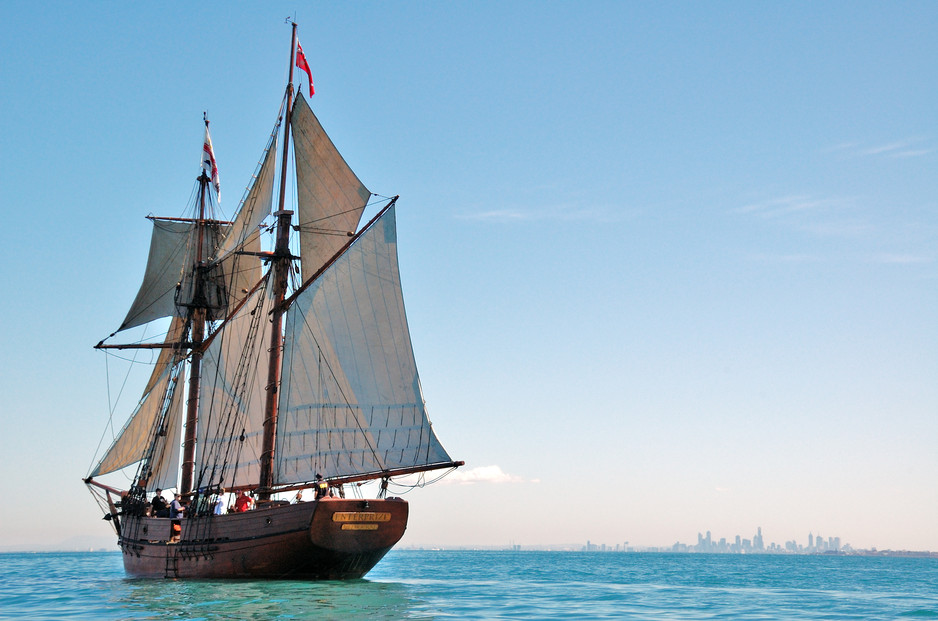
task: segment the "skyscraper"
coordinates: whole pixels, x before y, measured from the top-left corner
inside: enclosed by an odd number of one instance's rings
[[[764,544],[762,534],[761,527],[757,527],[757,533],[753,539],[753,549],[759,551],[764,550]]]

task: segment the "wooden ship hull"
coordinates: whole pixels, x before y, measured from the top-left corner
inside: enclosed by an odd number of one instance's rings
[[[408,517],[408,503],[399,499],[346,499],[329,498],[306,503],[274,505],[245,512],[180,519],[122,516],[119,541],[126,573],[135,578],[287,579],[357,579],[365,575],[403,537]]]

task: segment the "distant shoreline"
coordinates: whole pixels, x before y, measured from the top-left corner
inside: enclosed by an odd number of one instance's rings
[[[567,546],[423,546],[412,545],[395,548],[394,552],[523,552],[527,553],[542,552],[555,552],[594,554],[648,554],[732,556],[779,556],[854,557],[927,558],[938,558],[938,552],[928,551],[894,550],[854,550],[850,552],[756,552],[738,554],[715,552],[676,552],[672,550],[650,548],[626,550],[592,550],[588,551]],[[38,549],[0,548],[0,554],[85,554],[89,553],[112,554],[119,554],[121,550],[104,548],[84,549]]]
[[[811,556],[826,557],[839,556],[934,558],[938,558],[938,552],[926,551],[879,549],[843,551],[807,552],[801,551],[797,552],[765,551],[741,553],[719,552],[675,551],[669,548],[655,548],[651,547],[622,550],[609,549],[603,550],[585,550],[581,547],[557,545],[511,546],[425,546],[412,545],[395,548],[404,551],[492,551],[521,552],[564,552],[594,554],[656,554],[689,555],[740,556]]]

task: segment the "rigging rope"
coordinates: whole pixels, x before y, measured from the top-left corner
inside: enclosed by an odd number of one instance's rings
[[[263,319],[267,316],[263,311],[267,296],[267,285],[258,290],[255,306],[250,312],[247,332],[243,343],[236,342],[232,344],[225,333],[216,350],[218,356],[230,362],[237,357],[238,361],[234,368],[234,374],[229,377],[222,376],[223,365],[214,360],[215,375],[210,384],[216,388],[211,391],[209,402],[200,404],[201,426],[205,431],[197,483],[198,488],[238,484],[238,470],[243,463],[243,456],[245,431],[250,428],[250,421],[245,418],[245,409],[249,408],[256,383],[250,380],[256,375],[260,354],[258,348],[263,339],[258,337]],[[238,346],[242,347],[240,352],[233,352],[229,357],[223,354]],[[234,470],[228,479],[228,470],[233,463]],[[255,461],[260,457],[254,452]]]
[[[106,388],[108,403],[108,419],[92,458],[88,471],[90,473],[100,461],[98,455],[109,429],[111,433],[111,443],[112,445],[117,435],[114,429],[114,425],[113,421],[115,413],[121,397],[129,379],[134,364],[147,364],[145,363],[138,363],[137,360],[140,350],[134,350],[133,358],[127,358],[115,354],[110,350],[102,350],[105,354],[106,380]],[[110,356],[132,363],[127,370],[116,397],[112,402],[109,360]],[[145,326],[143,332],[140,342],[147,338],[146,333],[148,326]],[[152,362],[152,351],[151,353],[151,364]]]

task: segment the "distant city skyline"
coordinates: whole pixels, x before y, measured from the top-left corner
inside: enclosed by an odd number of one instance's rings
[[[751,538],[744,538],[737,533],[732,542],[723,537],[715,541],[710,530],[697,532],[697,544],[686,544],[679,541],[670,546],[630,546],[628,540],[621,544],[595,544],[588,540],[581,550],[591,552],[620,551],[633,552],[648,551],[686,553],[749,554],[825,554],[829,553],[866,554],[879,552],[877,547],[862,549],[855,548],[848,542],[843,542],[840,536],[823,537],[820,533],[808,532],[806,546],[793,539],[780,544],[773,542],[765,543],[761,525]],[[919,550],[903,550],[894,552],[920,553],[928,555],[937,554],[925,549]]]
[[[759,553],[763,552],[776,553],[815,553],[849,551],[853,549],[849,543],[843,545],[839,536],[829,537],[825,540],[820,534],[816,535],[812,532],[808,532],[807,545],[803,546],[795,540],[789,540],[780,545],[774,542],[765,544],[761,525],[751,539],[743,538],[737,533],[733,542],[729,542],[724,538],[714,541],[710,530],[705,534],[697,533],[697,544],[692,546],[678,542],[672,546],[673,551],[687,551],[721,553]]]

